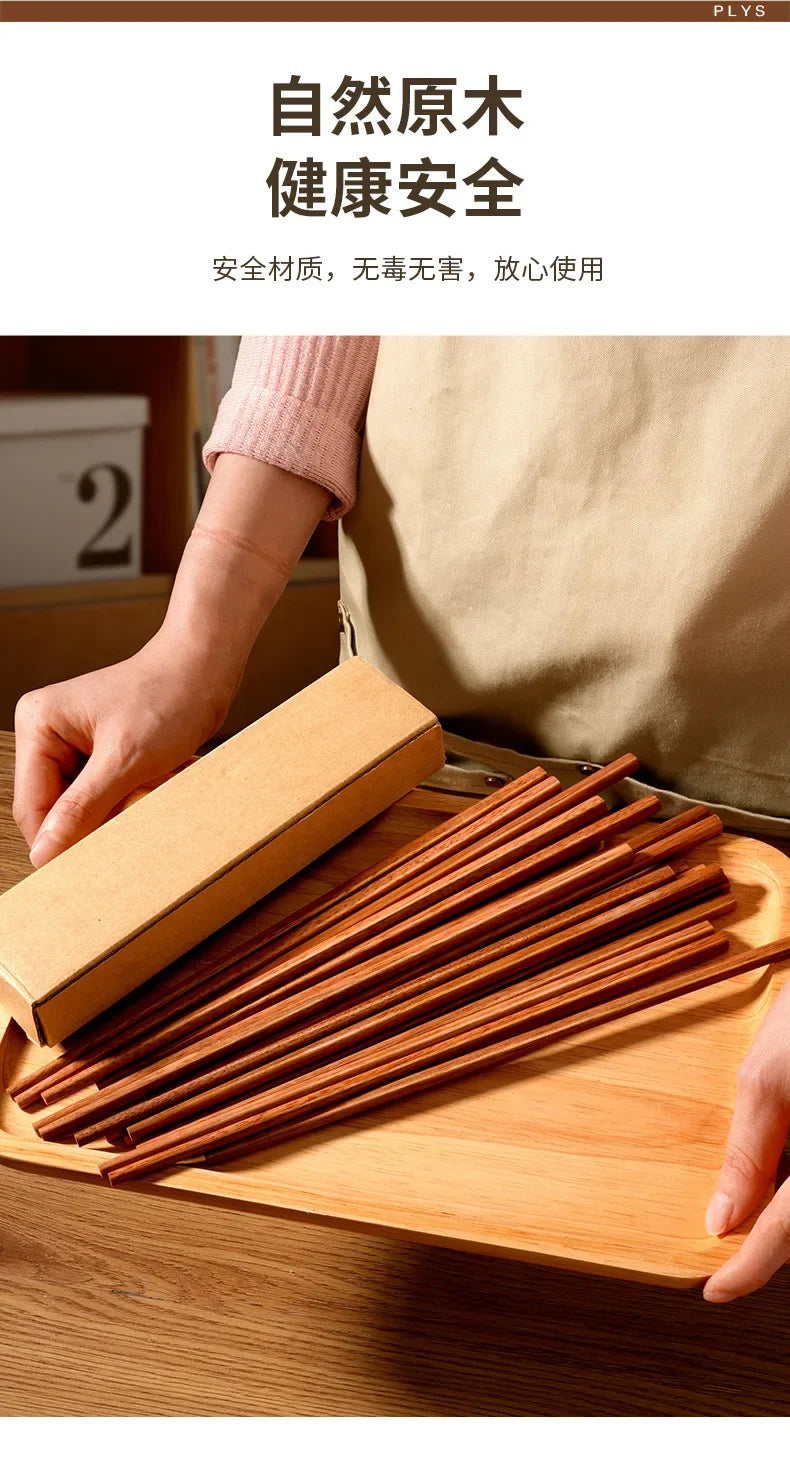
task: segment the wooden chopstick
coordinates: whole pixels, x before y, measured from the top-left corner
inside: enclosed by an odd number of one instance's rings
[[[496,1036],[501,1045],[503,1036],[522,1033],[525,1026],[548,1016],[554,1019],[577,1010],[584,997],[600,1001],[625,987],[653,981],[727,947],[726,935],[718,934],[596,983],[580,984],[560,995],[548,996],[525,1015],[519,984],[491,1003],[476,1001],[442,1020],[420,1026],[412,1033],[377,1045],[304,1078],[273,1087],[263,1098],[255,1096],[222,1108],[208,1121],[202,1118],[140,1145],[130,1153],[101,1162],[100,1170],[111,1181],[145,1176],[175,1161],[186,1160],[224,1142],[235,1140],[242,1132],[253,1133],[263,1124],[279,1121],[284,1109],[290,1116],[315,1107],[431,1064],[439,1055],[443,1062]]]
[[[421,988],[449,985],[448,998],[456,988],[477,988],[546,965],[565,951],[565,945],[558,941],[557,935],[526,945],[522,940],[527,935],[518,935],[517,941],[504,945],[498,944],[462,963],[451,964],[431,973],[421,983]],[[151,1087],[160,1093],[156,1099],[162,1106],[173,1100],[172,1095],[162,1095],[162,1085],[156,1086],[157,1075],[173,1068],[173,1063],[119,1082],[96,1097],[88,1098],[40,1122],[37,1128],[47,1141],[74,1130],[83,1133],[90,1127],[91,1136],[100,1135],[94,1127],[112,1117],[113,1126],[125,1126],[129,1119],[129,1091],[133,1102],[138,1096],[145,1099],[138,1104],[151,1111]],[[571,931],[571,946],[585,936],[589,938],[615,931],[621,926],[696,895],[719,880],[721,868],[700,868],[675,881],[674,892],[665,886],[655,894],[626,904],[601,918],[588,920]],[[255,1056],[246,1052],[236,1061],[235,1074],[247,1072],[256,1057],[268,1062],[276,1056],[259,1046]],[[291,1023],[285,1035],[275,1040],[275,1052],[289,1054],[300,1038]],[[344,995],[360,987],[360,976],[348,976]],[[413,1003],[420,986],[416,982],[398,997],[407,998]],[[311,1010],[319,1009],[324,995],[310,994]],[[214,1076],[203,1074],[198,1081],[199,1086],[209,1086]],[[733,902],[720,899],[720,907],[730,910]],[[627,939],[614,945],[615,952],[628,945]],[[672,932],[677,923],[666,923],[664,932]],[[460,983],[460,976],[472,969],[473,973]],[[590,962],[590,955],[585,953],[581,964]],[[634,944],[639,944],[639,935],[633,935]],[[270,1028],[276,1028],[276,1017],[270,1023]],[[654,935],[645,933],[645,942]],[[590,922],[595,922],[596,929],[590,928]]]
[[[790,960],[790,941],[786,939],[684,971],[668,979],[651,983],[610,1003],[595,1005],[508,1041],[489,1044],[466,1055],[438,1063],[421,1072],[351,1098],[347,1102],[322,1104],[321,1118],[311,1117],[275,1129],[261,1128],[260,1138],[252,1132],[223,1144],[222,1148],[208,1147],[206,1160],[216,1166],[249,1152],[253,1138],[256,1147],[274,1145],[311,1130],[318,1124],[328,1125],[354,1115],[493,1066],[521,1059],[530,1053],[592,1027],[600,1027],[614,1020],[674,997],[734,978],[752,969]]]
[[[629,840],[635,851],[639,851],[678,832],[686,829],[709,817],[710,813],[707,807],[701,804],[696,804],[677,815],[652,826],[644,831],[634,833]]]
[[[393,897],[415,891],[428,875],[432,885],[473,862],[494,853],[491,869],[506,864],[508,852],[516,850],[516,840],[524,851],[537,850],[586,824],[595,815],[606,815],[606,805],[598,796],[585,803],[577,801],[565,811],[555,813],[550,827],[546,810],[549,797],[562,789],[558,780],[548,777],[489,813],[481,808],[470,842],[468,829],[455,830],[406,863],[342,901],[336,898],[312,920],[292,924],[284,937],[262,943],[231,962],[214,967],[193,984],[179,986],[176,994],[164,993],[156,1007],[118,1033],[118,1048],[125,1048],[128,1043],[189,1008],[197,988],[204,1002],[213,994],[222,994],[260,968],[263,954],[268,965],[285,955],[309,954],[316,938],[329,931],[334,935],[354,929],[356,913],[363,909],[367,916],[391,904]],[[525,842],[519,841],[531,832],[535,834]]]
[[[334,907],[337,903],[365,889],[369,897],[371,887],[395,868],[402,868],[420,851],[443,843],[451,827],[455,830],[474,828],[484,817],[484,812],[510,802],[521,788],[529,788],[535,770],[511,781],[499,790],[477,802],[475,807],[460,813],[367,870],[326,897],[311,905],[311,909]],[[544,819],[552,819],[594,795],[599,794],[631,775],[638,769],[638,760],[629,753],[592,772],[562,791],[557,792],[544,808]],[[554,780],[541,767],[540,776],[543,781]],[[309,916],[305,908],[302,915]]]
[[[190,1115],[207,1113],[234,1097],[263,1093],[268,1084],[296,1070],[307,1085],[315,1064],[340,1051],[348,1052],[373,1036],[412,1034],[412,1024],[431,1008],[447,1010],[448,1006],[476,992],[507,981],[507,964],[496,973],[496,965],[488,964],[488,973],[474,969],[453,983],[446,984],[422,997],[423,1002],[410,1000],[395,1005],[369,1019],[337,1031],[326,1041],[294,1050],[280,1060],[248,1068],[231,1079],[215,1084],[212,1077],[204,1077],[207,1087],[187,1100],[159,1097],[163,1107],[136,1124],[121,1112],[108,1118],[114,1130],[125,1127],[134,1144],[177,1127]],[[531,983],[522,986],[531,1004],[551,990],[556,996],[584,981],[626,971],[638,963],[677,952],[715,934],[711,922],[703,921],[681,928],[636,949],[597,954],[593,965],[588,953],[556,968],[531,974]],[[81,1145],[104,1134],[105,1123],[98,1123],[87,1131],[76,1133],[75,1140]],[[525,971],[512,965],[515,975]],[[435,1005],[424,1002],[433,997]]]
[[[493,1067],[520,1061],[535,1053],[593,1028],[603,1028],[615,1021],[698,989],[721,982],[734,975],[712,973],[692,969],[598,1005],[592,1006],[505,1041],[491,1043],[462,1055],[390,1081],[380,1082],[369,1090],[338,1101],[325,1101],[312,1112],[278,1126],[268,1126],[217,1146],[207,1147],[205,1153],[192,1158],[212,1168],[222,1166],[250,1156],[253,1151],[267,1150],[437,1087],[452,1084]],[[759,958],[753,966],[761,966],[763,959]],[[115,1183],[125,1180],[115,1175]]]
[[[627,931],[636,924],[688,902],[721,883],[721,868],[699,867],[659,887],[615,903],[599,912],[600,900],[566,912],[567,918],[588,908],[588,915],[559,927],[556,919],[549,919],[492,944],[455,958],[437,969],[432,961],[424,962],[417,973],[395,988],[371,967],[348,972],[326,989],[326,1004],[319,1020],[291,1023],[243,1053],[202,1070],[199,1075],[129,1105],[112,1114],[113,1125],[124,1126],[180,1099],[201,1093],[209,1085],[247,1072],[253,1064],[276,1061],[282,1055],[286,1068],[294,1063],[295,1047],[321,1040],[330,1050],[337,1047],[335,1031],[366,1019],[371,1027],[388,1027],[393,1006],[411,1000],[417,1009],[431,1009],[441,1002],[443,987],[472,972],[465,985],[472,988],[484,985],[492,965],[491,982],[539,967],[556,958],[582,951],[578,964],[588,961],[587,950],[616,932],[620,935],[602,953],[628,949],[677,930],[686,922],[731,911],[735,904],[732,898],[719,898],[695,911],[693,918],[677,916],[635,931]],[[95,1119],[87,1128],[81,1127],[79,1141],[100,1135],[98,1118],[106,1117],[110,1102],[123,1091],[109,1089],[83,1105],[83,1120],[87,1120],[86,1105]],[[58,1114],[46,1121],[73,1125],[74,1110]],[[321,1008],[322,995],[311,990],[314,1011]]]
[[[424,944],[432,953],[456,942],[467,941],[473,931],[481,936],[498,930],[505,918],[515,923],[520,918],[546,916],[568,899],[600,884],[632,861],[634,852],[622,843],[576,863],[563,871],[553,872],[523,890],[461,915],[449,938],[441,928],[423,936]],[[269,1032],[265,1014],[255,1014],[186,1044],[185,1048],[171,1057],[152,1061],[143,1070],[136,1070],[103,1092],[123,1100],[135,1100],[152,1086],[157,1085],[261,1038]],[[44,1117],[34,1123],[38,1134],[49,1141],[73,1119],[80,1123],[89,1116],[88,1099],[73,1102],[54,1117]],[[99,1060],[77,1082],[82,1085],[105,1078],[117,1065],[114,1055],[102,1064]],[[43,1093],[48,1102],[62,1100],[62,1085]],[[404,959],[416,962],[419,951],[414,948]],[[410,937],[408,933],[394,936],[394,941]],[[273,998],[273,1005],[281,998],[279,994]]]
[[[558,822],[578,817],[580,811],[592,816],[598,808],[589,801],[502,849],[451,875],[449,897],[444,882],[437,883],[360,922],[356,932],[357,942],[349,948],[345,932],[320,937],[307,954],[297,953],[247,979],[154,1034],[105,1059],[88,1064],[44,1089],[44,1100],[50,1104],[117,1069],[117,1056],[137,1059],[221,1016],[231,1013],[238,1006],[257,1001],[278,990],[283,998],[307,985],[447,921],[455,915],[519,884],[530,882],[555,867],[568,863],[603,840],[631,827],[656,808],[655,798],[647,798],[590,824],[499,869],[496,861],[509,860],[517,851],[527,850],[556,832]],[[629,846],[619,860],[630,861],[634,856]]]
[[[471,884],[503,872],[517,861],[550,848],[577,831],[591,830],[593,821],[607,816],[606,804],[596,795],[546,820],[541,809],[519,813],[468,847],[465,860],[457,852],[430,869],[427,886],[419,876],[383,893],[374,885],[375,901],[368,901],[359,914],[344,905],[336,912],[320,918],[317,931],[296,929],[288,937],[283,955],[278,944],[265,950],[265,969],[286,977],[310,966],[318,952],[338,955],[352,942],[359,943],[361,930],[375,936],[384,932],[388,924],[399,916],[405,920],[419,910],[426,916],[434,904]],[[206,1005],[213,996],[217,1015],[231,1011],[235,996],[246,979],[258,978],[265,971],[258,955],[253,955],[232,972],[224,970],[201,985],[201,999]],[[171,1004],[161,1005],[157,1017],[157,1037],[162,1021],[169,1022],[185,1012],[184,998],[178,998]],[[194,1011],[189,1006],[190,993],[186,1002],[186,1025],[191,1028]],[[596,842],[592,836],[578,844],[581,851],[593,846]],[[433,860],[444,849],[438,844],[430,853]],[[401,879],[399,870],[388,880]],[[402,871],[411,872],[411,864]],[[353,905],[362,899],[352,898]]]
[[[366,1000],[348,1010],[337,1008],[294,1033],[279,1034],[267,1044],[256,1046],[223,1063],[205,1070],[187,1080],[129,1108],[122,1115],[135,1141],[147,1134],[148,1128],[136,1129],[134,1123],[158,1112],[165,1104],[203,1094],[206,1086],[245,1073],[251,1065],[268,1061],[275,1062],[281,1057],[281,1074],[300,1067],[303,1053],[292,1048],[298,1040],[299,1045],[316,1042],[315,1054],[330,1054],[335,1047],[334,1042],[337,1030],[344,1017],[356,1020],[363,1019],[368,1014],[379,1014],[386,1003],[381,994],[389,992],[380,988]],[[736,905],[734,898],[720,897],[698,905],[684,913],[678,913],[646,930],[659,936],[661,932],[683,931],[686,918],[720,917],[732,911]],[[393,997],[406,997],[416,984],[406,983],[393,992]],[[326,1036],[330,1042],[321,1048],[317,1044]],[[77,1132],[74,1139],[83,1141],[83,1133]]]
[[[419,928],[432,925],[432,909],[455,893],[462,906],[465,887],[486,882],[505,888],[521,875],[520,863],[531,857],[527,872],[544,870],[596,845],[606,806],[597,795],[536,828],[521,829],[522,821],[513,823],[520,833],[513,839],[399,901],[360,920],[353,937],[357,940],[366,932],[373,948],[387,946],[386,928],[399,917]],[[276,962],[253,968],[253,975],[245,984],[264,994],[284,984],[289,978],[310,968],[318,954],[339,964],[348,948],[349,935],[342,923]],[[173,1020],[185,1034],[207,1019],[233,1011],[236,993],[246,993],[244,978],[228,986],[223,984],[213,1000],[208,999],[197,1009],[188,1009],[180,1021]],[[76,1062],[45,1085],[42,1093],[48,1102],[74,1090],[74,1078],[95,1079],[93,1064]],[[161,1023],[170,1019],[167,1004],[160,1009],[157,1028],[139,1041],[144,1050],[156,1050],[162,1041]],[[115,1054],[129,1054],[128,1042],[113,1048]],[[181,1002],[176,1002],[176,1012],[181,1014]]]
[[[663,833],[658,827],[655,839],[636,851],[633,865],[635,870],[640,870],[656,861],[664,861],[679,855],[684,851],[721,835],[724,827],[719,817],[709,813],[704,819],[668,834]]]
[[[747,952],[713,961],[658,981],[654,976],[634,992],[618,995],[623,975],[607,982],[607,992],[615,991],[614,1000],[596,1003],[582,1012],[570,1008],[560,1017],[529,1032],[502,1040],[495,1024],[479,1028],[474,1039],[485,1042],[465,1055],[446,1058],[443,1040],[433,1047],[434,1064],[428,1048],[423,1054],[424,1069],[393,1082],[387,1074],[386,1064],[349,1082],[344,1080],[295,1104],[287,1101],[279,1108],[288,1112],[313,1109],[334,1120],[339,1119],[334,1102],[355,1099],[347,1094],[346,1087],[359,1090],[357,1112],[513,1059],[585,1029],[600,1025],[663,1000],[738,976],[754,968],[790,959],[790,940],[784,939]],[[268,1135],[282,1141],[284,1128],[275,1133],[276,1107],[256,1112],[249,1102],[246,1116],[201,1133],[198,1123],[181,1129],[178,1137],[172,1132],[167,1149],[159,1146],[159,1138],[126,1155],[100,1163],[100,1169],[111,1183],[143,1177],[175,1160],[176,1152],[181,1160],[207,1155],[226,1160],[232,1148],[246,1142],[247,1149],[262,1130],[261,1117],[272,1129]],[[632,970],[629,979],[632,985],[637,972]]]
[[[500,915],[496,925],[500,932],[506,932],[520,911],[520,904],[529,888],[524,888],[497,900],[500,905],[498,909],[491,905],[485,909],[493,917],[497,911]],[[648,880],[651,887],[672,878],[676,873],[666,864],[660,867],[644,866],[640,880]],[[609,898],[613,877],[605,875],[602,879],[585,884],[587,893],[598,892],[602,894],[597,900],[604,907],[611,905]],[[201,1025],[194,1030],[190,1029],[190,1042],[217,1032],[224,1027],[225,1019],[218,1019]],[[234,1009],[234,1019],[240,1019],[256,1011],[262,1006],[257,1002]],[[565,915],[562,911],[551,919],[559,926],[567,925]],[[127,1068],[120,1058],[110,1073],[122,1073]],[[506,907],[514,901],[517,909],[509,917]],[[619,882],[622,874],[619,870],[614,876],[614,880]],[[691,844],[685,838],[682,843],[685,850]],[[721,885],[725,884],[724,876],[719,867]],[[462,925],[463,919],[454,921]],[[465,940],[459,938],[459,945]],[[567,912],[576,911],[575,907]],[[655,880],[657,874],[661,875]]]
[[[611,886],[611,870],[606,865],[597,879],[584,882],[585,896],[581,902],[572,904],[530,923],[507,941],[518,946],[522,941],[543,938],[613,907],[617,904],[649,892],[675,879],[673,868],[667,864],[645,871],[636,878]],[[476,938],[491,931],[507,932],[525,915],[534,917],[535,905],[532,889],[526,888],[506,895],[484,909],[478,909],[453,920],[457,938],[457,965],[463,966],[463,955],[468,953]],[[227,1020],[221,1019],[190,1033],[190,1044],[224,1030]],[[426,962],[437,957],[435,929],[419,940],[426,945],[422,964],[418,963],[418,971],[422,971]],[[135,1068],[135,1062],[130,1060],[126,1066],[120,1060],[96,1080],[102,1084],[110,1077],[117,1077]],[[248,1016],[249,1010],[243,1009],[234,1012],[234,1021]],[[718,878],[710,885],[721,885],[724,874],[717,868]],[[720,911],[730,911],[730,903]],[[539,910],[543,911],[547,904],[541,903]],[[481,929],[481,914],[485,922]],[[556,901],[548,905],[556,908]]]
[[[531,811],[515,804],[494,835],[483,825],[474,842],[435,843],[427,882],[404,862],[398,880],[369,884],[366,898],[335,912],[310,939],[294,924],[286,956],[226,982],[215,996],[185,1015],[175,994],[159,1012],[155,1031],[89,1063],[44,1092],[94,1079],[110,1082],[98,1095],[79,1098],[36,1125],[46,1139],[76,1133],[83,1144],[127,1130],[136,1146],[101,1166],[111,1179],[121,1182],[206,1153],[222,1155],[312,1117],[373,1096],[405,1076],[435,1068],[437,1045],[445,1062],[485,1049],[492,1026],[497,1044],[560,1024],[573,1010],[602,1012],[631,989],[650,990],[680,970],[700,970],[728,944],[725,935],[714,933],[707,918],[732,909],[734,899],[718,895],[685,911],[694,898],[722,887],[722,869],[698,866],[677,876],[665,862],[718,833],[722,823],[697,806],[654,831],[632,831],[659,807],[653,796],[606,816],[599,798],[577,798],[567,811],[545,820],[557,796]],[[630,830],[632,841],[607,846]],[[511,930],[527,917],[528,933]]]
[[[395,853],[334,890],[274,924],[255,940],[246,939],[222,962],[221,971],[226,972],[253,952],[264,950],[290,929],[303,928],[309,919],[336,907],[355,893],[366,889],[395,869],[405,867],[413,857],[445,843],[451,830],[456,833],[474,831],[484,821],[492,822],[497,811],[506,821],[509,805],[523,793],[546,781],[546,771],[537,767],[476,804],[433,828]],[[73,1070],[74,1060],[96,1045],[128,1032],[129,1006],[127,1002],[119,1009],[117,1005],[111,1015],[96,1021],[69,1046],[65,1055],[50,1062],[12,1091],[13,1097],[21,1105],[38,1101],[44,1080]],[[138,1027],[146,1013],[155,1018],[167,998],[195,988],[218,967],[210,958],[196,962],[193,957],[175,966],[142,1001],[138,1000],[132,1016]],[[557,796],[551,814],[559,814],[633,773],[639,767],[635,757],[628,753],[588,776]]]
[[[237,1024],[223,1031],[216,1043],[210,1040],[207,1047],[187,1048],[186,1052],[178,1052],[170,1059],[131,1075],[127,1081],[111,1087],[98,1098],[88,1098],[42,1122],[39,1127],[41,1136],[51,1138],[63,1132],[83,1128],[99,1114],[103,1115],[119,1102],[128,1107],[137,1098],[145,1095],[147,1090],[165,1084],[175,1076],[180,1079],[195,1065],[217,1064],[217,1056],[225,1055],[239,1044],[248,1044],[289,1020],[293,1025],[294,1013],[291,1009],[284,1018],[281,1010],[277,1011],[255,1024],[253,1032]],[[338,994],[333,994],[325,1001],[323,993],[311,991],[306,1011],[313,1013],[317,1007],[332,1000],[337,1002]],[[369,984],[372,977],[381,977],[369,972],[361,977]],[[723,873],[716,869],[712,880],[721,881]],[[694,873],[686,881],[694,881]]]
[[[606,814],[606,803],[594,793],[583,802],[580,798],[556,810],[553,797],[561,790],[560,782],[551,776],[504,806],[497,807],[488,819],[487,799],[481,802],[478,821],[470,833],[468,828],[450,830],[429,847],[343,898],[334,901],[320,913],[294,926],[292,932],[266,946],[267,961],[304,945],[330,928],[347,927],[360,911],[371,912],[390,900],[394,893],[401,894],[414,890],[416,884],[427,880],[433,883],[493,851],[498,851],[517,837],[556,821],[557,835],[577,829],[587,818],[577,816],[577,810],[595,798],[598,815]]]
[[[697,807],[672,821],[664,823],[657,833],[643,833],[628,844],[636,845],[639,853],[637,863],[645,868],[660,855],[674,857],[701,841],[710,839],[721,832],[721,824],[717,817],[707,817],[700,821],[691,822],[691,817],[705,807]],[[47,1102],[54,1102],[80,1089],[89,1082],[98,1081],[125,1069],[129,1063],[123,1050],[115,1061],[112,1050],[110,1058],[104,1057],[91,1068],[89,1062],[77,1062],[60,1074],[57,1087],[45,1092]],[[215,1032],[222,1024],[221,1018],[202,1024],[193,1014],[186,1028],[196,1039]],[[35,1087],[27,1094],[16,1092],[16,1099],[21,1106],[34,1103],[42,1097],[40,1087]],[[163,1037],[158,1032],[147,1051],[161,1050],[165,1047]]]
[[[436,968],[430,965],[398,986],[380,985],[371,995],[366,982],[360,1001],[354,998],[359,986],[349,974],[338,1003],[316,1021],[289,1026],[264,1042],[179,1084],[111,1115],[114,1125],[125,1126],[179,1100],[204,1093],[207,1086],[247,1073],[253,1065],[279,1061],[284,1070],[298,1064],[299,1047],[312,1043],[322,1054],[350,1041],[337,1039],[337,1030],[366,1021],[370,1031],[391,1024],[393,1006],[413,1000],[415,1013],[438,1006],[443,987],[467,974],[464,987],[484,987],[490,967],[495,964],[491,982],[528,971],[559,957],[582,950],[576,966],[589,962],[589,948],[615,931],[621,935],[597,952],[600,957],[639,946],[677,931],[686,924],[733,910],[734,898],[718,898],[687,913],[682,912],[648,927],[624,932],[634,924],[688,901],[719,883],[720,868],[699,868],[654,891],[632,898],[557,931],[553,918]],[[89,1138],[100,1134],[96,1121],[88,1128]],[[107,1112],[102,1097],[102,1116]]]
[[[560,782],[538,766],[443,822],[439,823],[391,856],[283,918],[260,934],[244,939],[222,958],[222,970],[274,944],[275,940],[296,927],[303,927],[310,917],[339,906],[348,897],[365,889],[385,875],[444,844],[453,833],[461,841],[475,836],[481,825],[490,831],[511,819],[513,805],[520,805],[523,797],[538,805],[560,791]],[[47,1063],[10,1092],[14,1100],[57,1072],[63,1063],[89,1051],[97,1043],[106,1043],[117,1034],[123,1035],[127,1029],[131,1002],[127,1000],[83,1029],[69,1045],[66,1053]],[[171,967],[155,990],[147,993],[143,1003],[137,1003],[134,1018],[139,1021],[147,1014],[155,1015],[163,999],[186,991],[215,972],[219,966],[209,955],[203,963],[190,955]]]

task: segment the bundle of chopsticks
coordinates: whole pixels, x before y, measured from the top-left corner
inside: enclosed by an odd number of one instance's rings
[[[721,832],[720,820],[698,805],[665,822],[648,824],[660,805],[652,795],[610,812],[601,794],[638,768],[629,754],[566,789],[539,767],[512,781],[329,893],[214,960],[198,950],[84,1030],[54,1059],[11,1091],[23,1109],[47,1108],[34,1121],[41,1139],[113,1146],[100,1154],[100,1169],[111,1183],[135,1180],[190,1161],[216,1166],[472,1073],[520,1058],[575,1034],[790,955],[790,945],[778,943],[725,957],[729,939],[712,924],[735,908],[723,870],[716,864],[690,864],[688,853]]]

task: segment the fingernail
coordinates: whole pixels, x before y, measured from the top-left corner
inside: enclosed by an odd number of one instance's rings
[[[723,1303],[727,1303],[738,1297],[735,1294],[719,1288],[706,1286],[703,1292],[703,1296],[706,1302],[716,1304]]]
[[[708,1233],[715,1236],[719,1236],[727,1230],[733,1213],[733,1201],[727,1194],[721,1191],[716,1191],[712,1197],[708,1205],[705,1218],[705,1228]]]
[[[62,848],[61,844],[52,831],[41,830],[35,840],[29,854],[31,863],[36,868],[41,867],[58,854]]]

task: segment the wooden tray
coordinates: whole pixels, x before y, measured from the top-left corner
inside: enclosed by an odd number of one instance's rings
[[[226,1206],[244,1206],[449,1246],[678,1286],[700,1282],[733,1252],[745,1230],[718,1242],[704,1234],[703,1214],[717,1175],[729,1122],[736,1069],[782,976],[776,968],[739,978],[716,990],[694,995],[554,1046],[550,1051],[217,1170],[184,1166],[138,1191],[179,1193]],[[465,803],[457,796],[417,791],[254,911],[235,929],[260,929],[435,823]],[[694,856],[724,864],[739,903],[729,927],[735,947],[773,940],[788,931],[789,860],[773,848],[756,840],[726,835]],[[0,1014],[0,1160],[98,1180],[96,1152],[40,1142],[7,1093],[8,1084],[46,1059]]]

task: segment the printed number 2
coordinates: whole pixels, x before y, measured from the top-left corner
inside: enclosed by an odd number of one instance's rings
[[[113,546],[99,544],[128,508],[132,497],[132,485],[128,474],[117,465],[99,464],[85,471],[77,484],[77,494],[82,503],[91,503],[100,491],[100,476],[109,475],[112,484],[113,502],[110,514],[98,531],[79,553],[77,561],[78,570],[87,570],[131,565],[132,537],[128,536],[122,544]]]

